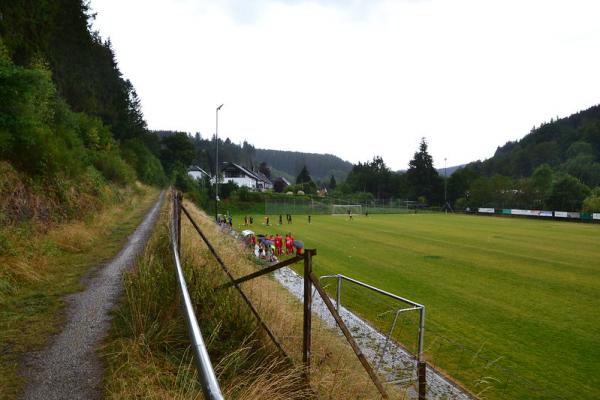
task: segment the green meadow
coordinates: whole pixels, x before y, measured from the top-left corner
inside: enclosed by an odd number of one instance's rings
[[[352,222],[342,216],[313,216],[310,226],[305,215],[295,215],[291,225],[278,226],[278,216],[271,215],[271,227],[265,227],[262,215],[254,215],[254,231],[258,233],[291,232],[309,248],[317,248],[314,266],[317,275],[340,273],[426,305],[425,347],[428,361],[483,398],[500,399],[538,399],[559,398],[600,399],[600,225],[576,223],[448,214],[404,214],[399,215],[355,215]],[[390,326],[392,305],[366,291],[345,283],[341,302],[385,332]],[[416,319],[408,315],[401,319],[394,337],[410,349],[415,349]],[[233,218],[236,228],[242,229],[243,217],[238,215]],[[335,285],[330,281],[327,290],[333,293]]]

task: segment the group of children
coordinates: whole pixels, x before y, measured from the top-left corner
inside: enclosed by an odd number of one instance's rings
[[[293,255],[295,250],[297,255],[303,254],[303,242],[294,239],[294,238],[290,232],[283,237],[279,234],[274,235],[270,234],[265,236],[261,235],[257,237],[253,236],[250,239],[249,245],[253,247],[256,257],[272,262],[277,262],[277,256],[286,255]]]

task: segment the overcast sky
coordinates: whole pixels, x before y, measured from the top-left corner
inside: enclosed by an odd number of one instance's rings
[[[498,146],[526,135],[532,127],[557,116],[564,116],[600,103],[600,0],[394,0],[91,0],[92,9],[98,14],[93,28],[112,41],[121,71],[136,86],[150,128],[198,132],[209,138],[215,131],[215,107],[224,102],[219,118],[219,136],[237,142],[246,140],[260,148],[332,153],[352,162],[369,160],[380,154],[392,169],[405,169],[422,136],[427,137],[436,167],[455,165],[490,157]]]

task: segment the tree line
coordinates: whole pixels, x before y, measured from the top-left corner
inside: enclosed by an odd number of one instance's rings
[[[404,173],[391,171],[380,157],[374,157],[372,161],[355,164],[346,181],[337,187],[335,194],[348,196],[362,193],[371,198],[387,199],[391,198],[404,199],[442,206],[446,198],[448,204],[458,209],[479,207],[539,209],[600,212],[600,106],[595,106],[566,118],[553,120],[534,129],[520,141],[508,143],[498,149],[491,159],[471,163],[451,174],[445,182],[433,167],[432,159],[427,150],[427,141],[423,139],[409,164],[408,170]]]

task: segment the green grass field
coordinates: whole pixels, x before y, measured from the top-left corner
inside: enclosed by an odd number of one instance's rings
[[[306,216],[294,216],[293,225],[264,227],[263,216],[254,216],[256,233],[291,231],[297,239],[304,240],[306,247],[319,250],[313,266],[318,275],[341,273],[424,304],[427,310],[425,344],[429,359],[475,393],[483,392],[482,397],[497,399],[538,399],[559,398],[600,399],[600,225],[476,216],[433,214],[354,216],[353,222],[338,216],[314,216],[309,226]],[[384,309],[367,291],[344,289],[342,303],[383,329],[390,325],[377,316]],[[409,325],[399,335],[416,335],[416,329]],[[243,223],[243,216],[235,216],[234,224]],[[278,216],[271,215],[271,223],[277,222]]]

